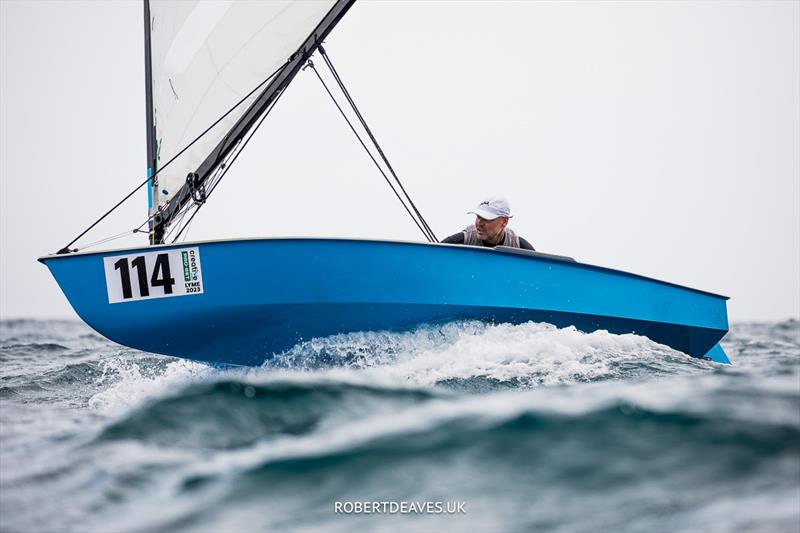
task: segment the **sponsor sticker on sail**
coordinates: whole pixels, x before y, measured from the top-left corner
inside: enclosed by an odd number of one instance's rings
[[[202,274],[199,247],[123,255],[104,258],[104,267],[109,303],[114,303],[199,294],[203,294]]]

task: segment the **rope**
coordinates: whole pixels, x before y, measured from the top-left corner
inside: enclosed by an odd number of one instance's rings
[[[209,185],[209,189],[205,196],[205,201],[209,198],[252,138],[256,132],[273,109],[284,93],[283,89],[276,97],[267,109],[259,119],[255,126],[250,130],[249,134],[245,140],[241,142],[240,146],[236,149],[235,153],[227,163],[219,176],[214,182]],[[186,223],[173,240],[172,243],[176,242],[191,223],[199,210],[206,202],[200,203]]]
[[[135,228],[134,230],[128,230],[124,232],[102,239],[88,244],[83,248],[86,248],[107,242],[113,241],[132,234],[138,232]]]
[[[422,224],[426,231],[424,232],[431,242],[438,242],[437,238],[415,205],[399,179],[361,113],[349,93],[337,71],[329,58],[323,46],[319,45],[319,50],[325,62],[344,95],[385,164],[400,188]]]
[[[58,251],[57,254],[63,254],[76,251],[79,249],[70,250],[69,247],[77,241],[126,201],[135,193],[179,157],[217,125],[279,72],[289,63],[289,59],[285,63],[280,66],[250,92],[240,100],[220,117],[211,125],[180,151],[152,175],[143,182],[138,185],[127,195],[82,232],[70,242]]]
[[[433,242],[431,237],[426,231],[421,223],[417,219],[395,188],[386,174],[368,148],[338,103],[325,82],[315,67],[312,61],[308,60],[307,64],[314,72],[328,94],[352,131],[389,186],[406,211],[412,219],[417,227],[423,234],[429,242]]]
[[[170,229],[164,237],[164,241],[166,242],[166,239],[179,227],[183,220],[191,209],[190,207],[181,211],[181,212],[173,217],[173,220],[175,220],[175,223]],[[199,206],[203,204],[189,204],[191,206],[197,205]]]
[[[312,69],[350,128],[406,211],[429,242],[439,242],[434,233],[408,194],[348,91],[324,49],[321,45],[319,49],[328,68],[384,163],[405,197],[401,197],[394,185],[379,164],[333,95],[311,60],[306,64]],[[285,67],[289,60],[277,69],[221,116],[203,132],[181,150],[151,176],[141,183],[70,242],[56,253],[61,254],[77,251],[77,248],[70,251],[69,247],[91,230],[191,147]],[[282,91],[263,115],[242,144],[236,151],[229,163],[221,165],[222,170],[218,177],[211,179],[207,193],[204,186],[192,191],[192,197],[195,202],[182,212],[167,237],[180,226],[192,206],[196,207],[186,223],[182,227],[172,242],[176,242],[187,229],[200,209],[205,203],[254,134],[274,107],[283,92]],[[133,229],[131,233],[137,233],[161,213],[155,213],[147,218],[139,227]],[[126,232],[88,244],[84,248],[119,238],[130,233]]]

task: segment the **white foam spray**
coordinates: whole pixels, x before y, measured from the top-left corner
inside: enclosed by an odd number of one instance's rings
[[[688,356],[635,334],[615,335],[603,330],[585,334],[573,327],[559,328],[546,323],[496,324],[468,321],[435,326],[426,326],[410,332],[365,332],[332,336],[299,344],[266,365],[271,368],[311,371],[338,369],[360,370],[368,379],[384,378],[424,386],[451,381],[478,378],[512,384],[516,387],[548,386],[629,377],[631,369],[656,366],[677,362],[692,365]]]
[[[144,401],[166,395],[191,383],[206,379],[214,372],[213,368],[202,364],[184,360],[169,360],[164,364],[154,364],[152,357],[131,357],[124,353],[102,360],[100,366],[103,373],[97,384],[102,389],[90,398],[89,407],[105,415],[117,415],[139,405]]]

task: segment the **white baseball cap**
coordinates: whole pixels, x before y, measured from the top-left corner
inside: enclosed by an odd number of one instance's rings
[[[497,197],[487,197],[473,210],[467,212],[470,214],[474,214],[486,220],[493,220],[499,217],[512,217],[509,202],[503,198]]]

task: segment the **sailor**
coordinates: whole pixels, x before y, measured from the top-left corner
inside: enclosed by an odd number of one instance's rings
[[[475,224],[469,226],[462,231],[448,237],[440,242],[444,243],[491,247],[500,246],[498,245],[531,250],[535,250],[533,246],[525,239],[517,235],[514,231],[507,227],[509,220],[512,216],[509,203],[505,199],[497,197],[490,197],[485,199],[472,211],[467,213],[476,215]]]

